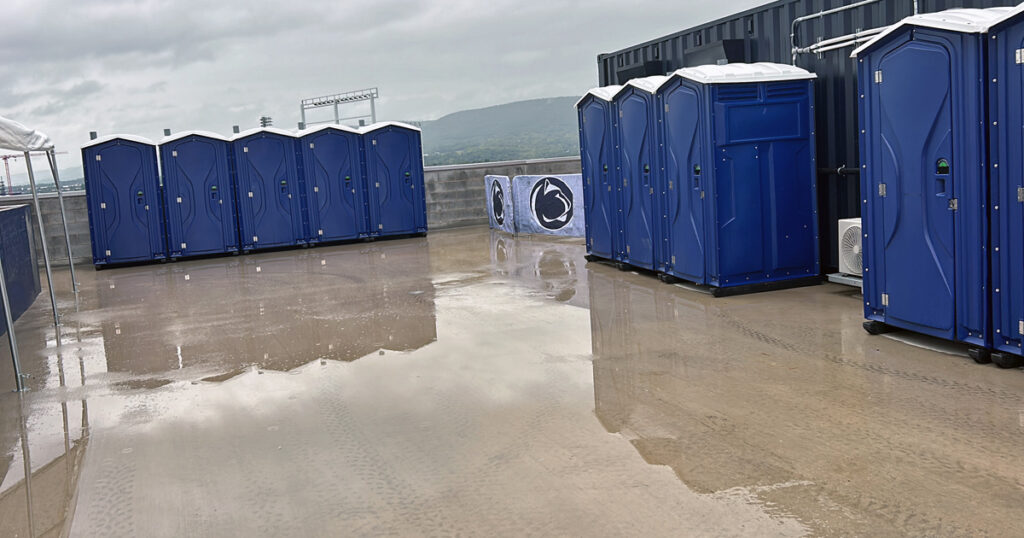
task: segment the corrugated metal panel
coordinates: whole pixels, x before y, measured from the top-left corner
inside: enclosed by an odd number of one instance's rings
[[[622,84],[633,77],[668,73],[682,67],[703,64],[714,58],[727,58],[733,61],[792,63],[790,32],[793,19],[849,4],[840,0],[780,0],[775,2],[611,53],[598,55],[599,85]],[[849,56],[852,46],[819,54],[800,54],[795,64],[816,73],[817,160],[820,168],[832,171],[844,166],[858,170],[856,70],[855,63]],[[891,24],[913,13],[913,0],[882,0],[877,3],[803,22],[796,35],[798,45],[805,46],[827,39]],[[838,263],[836,249],[837,219],[859,216],[859,178],[855,175],[848,176],[823,171],[819,176],[819,207],[822,266],[826,271],[836,270]],[[1015,0],[919,0],[919,13],[932,12],[955,8],[981,8],[1016,5]]]

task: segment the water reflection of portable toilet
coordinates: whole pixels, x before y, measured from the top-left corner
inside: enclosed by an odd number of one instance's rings
[[[592,89],[575,104],[578,112],[581,164],[582,168],[585,218],[585,232],[588,259],[600,259],[612,260],[618,258],[620,240],[619,236],[620,230],[618,209],[619,183],[614,180],[617,161],[611,99],[622,87],[615,85]]]
[[[98,266],[163,259],[167,257],[162,199],[160,189],[156,145],[148,139],[130,135],[112,135],[93,140],[81,148],[94,264]]]
[[[357,130],[341,125],[330,124],[302,132],[300,143],[303,167],[305,192],[307,202],[309,241],[313,242],[346,240],[369,236],[369,224],[366,197],[366,187],[361,164],[360,135]]]
[[[813,81],[815,75],[797,67],[782,64],[756,63],[700,66],[678,70],[659,88],[657,109],[661,127],[659,139],[664,146],[659,158],[656,190],[660,196],[658,224],[660,243],[658,267],[669,279],[678,278],[713,287],[713,294],[722,295],[819,283],[818,233],[813,102]]]
[[[163,198],[167,212],[166,217],[169,254],[171,258],[233,252],[239,252],[235,193],[230,171],[230,142],[226,137],[213,133],[198,131],[187,131],[165,137],[160,143],[161,166],[163,174]]]
[[[425,234],[427,230],[424,174],[420,130],[413,126],[395,122],[381,122],[362,128],[363,144],[367,176],[367,186],[370,222],[370,234],[378,236],[417,234]]]
[[[261,128],[241,132],[231,139],[236,172],[241,247],[244,251],[307,244],[307,235],[303,221],[302,200],[303,189],[297,162],[297,138],[288,131],[272,128]]]
[[[987,185],[985,108],[986,80],[984,59],[987,24],[1007,13],[1008,8],[954,10],[911,16],[899,22],[854,51],[858,64],[860,136],[863,239],[865,329],[874,334],[895,326],[973,346],[972,354],[984,359],[989,341]]]

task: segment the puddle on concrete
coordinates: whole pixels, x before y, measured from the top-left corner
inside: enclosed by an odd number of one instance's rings
[[[82,291],[78,307],[61,292],[65,323],[58,346],[42,300],[17,325],[31,393],[0,395],[0,536],[69,528],[73,534],[103,536],[417,534],[884,535],[1014,534],[1024,480],[1024,375],[974,365],[968,359],[865,334],[860,327],[859,297],[833,285],[722,299],[584,261],[581,241],[512,238],[473,227],[414,239],[81,273]],[[10,381],[9,357],[1,353],[0,383]]]

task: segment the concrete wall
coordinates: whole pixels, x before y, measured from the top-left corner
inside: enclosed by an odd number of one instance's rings
[[[85,192],[74,192],[64,194],[64,203],[68,221],[68,229],[71,240],[71,246],[76,264],[80,262],[91,263],[92,259]],[[61,221],[58,200],[56,194],[40,195],[40,206],[46,233],[47,246],[50,252],[51,262],[57,265],[66,265],[68,259]],[[32,205],[32,196],[17,195],[19,196],[0,196],[0,206],[23,204]],[[39,265],[43,263],[41,246],[38,240],[38,223],[33,209],[31,219],[36,239],[35,243]]]
[[[579,157],[513,161],[430,167],[425,168],[427,196],[428,225],[431,229],[489,223],[486,208],[486,197],[483,179],[484,175],[503,175],[511,177],[517,175],[565,174],[581,173],[581,162]]]
[[[425,168],[425,182],[429,229],[433,230],[450,227],[488,223],[483,177],[488,174],[513,176],[518,175],[558,174],[580,173],[581,165],[578,157],[563,158],[512,161],[431,167]],[[75,263],[91,263],[91,248],[85,194],[81,192],[65,193],[64,200]],[[40,205],[52,262],[58,265],[67,265],[67,257],[57,198],[55,194],[40,195]],[[32,196],[0,196],[0,205],[32,204]],[[37,243],[38,260],[42,263],[41,246]],[[38,229],[33,212],[32,220],[38,238]]]

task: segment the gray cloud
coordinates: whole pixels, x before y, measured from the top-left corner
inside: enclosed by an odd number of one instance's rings
[[[52,0],[5,6],[5,20],[18,22],[0,31],[0,113],[50,134],[75,162],[89,131],[134,133],[158,139],[162,129],[204,129],[227,133],[233,124],[251,128],[261,114],[273,115],[276,125],[292,128],[299,119],[298,101],[305,97],[372,86],[380,87],[379,119],[432,119],[449,112],[531,98],[579,94],[596,84],[596,55],[763,3],[759,0],[666,2],[658,0],[615,1],[389,0],[366,2],[252,0],[213,2],[206,0]]]

